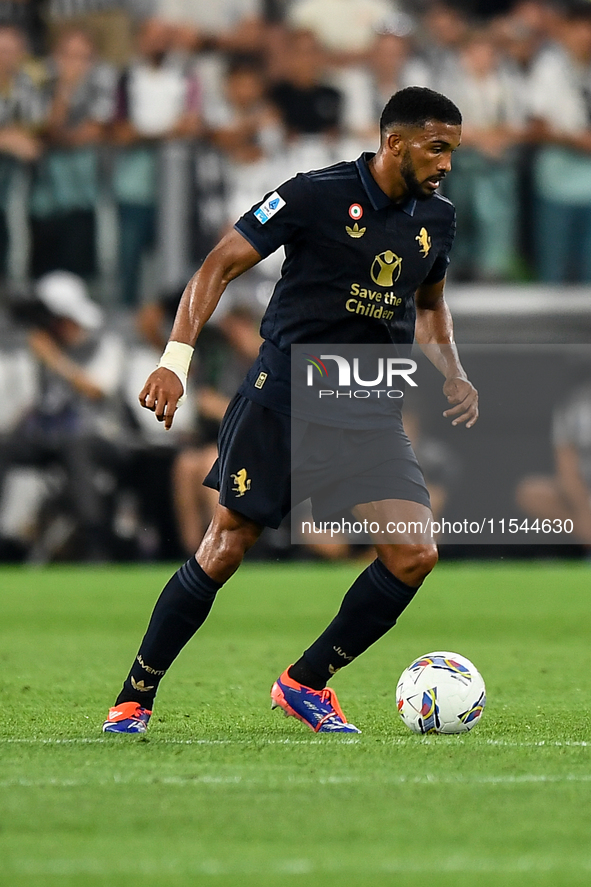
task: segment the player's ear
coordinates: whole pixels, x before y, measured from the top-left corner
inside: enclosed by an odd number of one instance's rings
[[[385,141],[388,149],[394,156],[398,156],[402,152],[403,146],[403,135],[399,132],[392,132],[387,134]]]

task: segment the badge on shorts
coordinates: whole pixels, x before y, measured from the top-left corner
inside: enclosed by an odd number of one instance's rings
[[[268,374],[264,372],[261,372],[257,378],[256,383],[255,381],[254,387],[260,390],[263,386],[265,383]]]
[[[254,213],[255,216],[261,224],[265,224],[271,218],[286,204],[285,200],[276,192],[273,192],[270,196]]]
[[[237,497],[243,496],[251,487],[251,480],[247,475],[247,470],[243,468],[236,473],[231,475],[234,482],[234,487],[232,488],[232,492],[236,493]]]

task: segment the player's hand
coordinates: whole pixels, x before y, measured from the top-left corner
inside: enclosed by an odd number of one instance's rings
[[[449,403],[455,405],[443,412],[444,417],[452,418],[452,426],[464,423],[470,429],[478,419],[478,393],[474,386],[466,379],[458,377],[453,377],[446,380],[443,387],[443,392]]]
[[[179,400],[183,394],[183,387],[181,381],[175,373],[164,367],[159,367],[150,374],[139,396],[140,405],[154,412],[158,421],[163,422],[167,430],[171,428]]]

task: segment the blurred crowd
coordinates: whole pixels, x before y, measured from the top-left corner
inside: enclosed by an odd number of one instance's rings
[[[587,281],[591,278],[591,5],[583,0],[525,0],[495,3],[382,0],[216,0],[0,0],[0,272],[10,279],[36,278],[52,270],[70,270],[93,284],[103,301],[133,307],[160,283],[169,288],[181,284],[221,231],[263,194],[299,169],[322,166],[376,147],[379,111],[393,91],[410,84],[431,86],[449,95],[460,106],[465,120],[463,146],[446,189],[458,210],[458,236],[452,272],[460,279],[495,281],[532,279],[546,282]]]
[[[377,148],[379,111],[393,92],[408,85],[430,86],[453,98],[464,114],[463,142],[444,190],[457,207],[458,233],[449,275],[460,281],[591,282],[591,3],[565,0],[447,0],[17,0],[0,0],[0,306],[5,321],[0,336],[0,387],[6,404],[0,433],[0,546],[17,539],[34,559],[48,559],[64,547],[89,560],[120,556],[176,556],[178,548],[194,551],[211,508],[210,493],[199,485],[215,456],[215,431],[227,402],[258,347],[258,326],[282,260],[272,256],[230,288],[198,348],[194,385],[199,396],[183,410],[169,436],[137,404],[137,393],[165,341],[181,289],[215,241],[240,214],[298,170],[321,167]],[[280,536],[269,534],[269,547],[284,545]]]

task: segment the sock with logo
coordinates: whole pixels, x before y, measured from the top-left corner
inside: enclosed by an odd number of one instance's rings
[[[333,674],[356,658],[394,626],[398,618],[411,601],[418,590],[397,579],[377,558],[355,581],[345,596],[338,614],[320,636],[304,653],[302,658],[289,669],[290,677],[314,689],[321,689]],[[318,681],[326,682],[318,687]],[[300,674],[309,679],[304,681]],[[315,679],[316,685],[309,681]]]
[[[207,618],[212,606],[217,592],[223,583],[216,582],[207,575],[193,556],[173,575],[163,590],[156,604],[136,658],[115,704],[132,701],[137,702],[147,709],[151,709],[160,681],[181,650]]]

